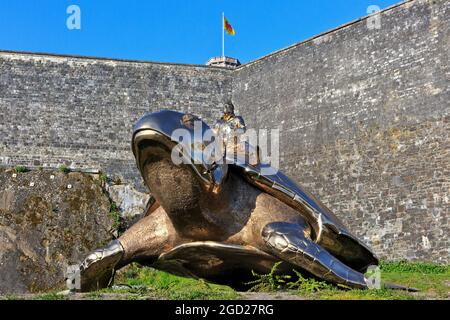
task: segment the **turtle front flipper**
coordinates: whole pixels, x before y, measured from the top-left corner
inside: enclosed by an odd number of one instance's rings
[[[96,250],[87,256],[79,266],[80,274],[80,287],[75,289],[78,291],[85,292],[98,290],[107,287],[110,283],[111,279],[114,277],[115,269],[122,257],[124,253],[123,247],[118,240],[114,240],[105,247]]]
[[[341,262],[323,248],[306,236],[304,227],[297,224],[282,222],[274,222],[266,225],[262,231],[262,237],[272,253],[281,259],[289,262],[302,268],[317,277],[329,282],[337,284],[342,284],[352,288],[367,288],[366,280],[363,274],[356,271]]]

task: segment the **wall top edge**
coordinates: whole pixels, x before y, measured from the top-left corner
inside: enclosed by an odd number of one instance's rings
[[[66,54],[60,54],[44,52],[31,52],[27,51],[7,50],[0,50],[0,57],[3,55],[21,55],[29,57],[37,57],[59,59],[70,59],[83,60],[86,62],[97,62],[114,63],[135,64],[152,65],[171,66],[178,67],[199,68],[203,68],[205,69],[229,72],[230,70],[226,68],[204,65],[197,64],[177,63],[167,62],[151,61],[135,59],[130,59],[112,58],[106,57],[86,56]]]
[[[360,18],[356,19],[332,29],[326,31],[317,35],[311,37],[299,42],[268,54],[257,59],[243,64],[235,69],[235,71],[243,69],[247,67],[258,63],[275,56],[280,55],[286,52],[313,41],[317,39],[328,35],[351,26],[362,22],[373,16],[385,13],[391,11],[400,7],[405,7],[410,5],[414,2],[422,2],[425,0],[405,0],[399,3],[398,3],[379,11]]]

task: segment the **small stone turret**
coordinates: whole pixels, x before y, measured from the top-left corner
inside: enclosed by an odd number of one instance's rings
[[[225,57],[221,56],[219,57],[214,57],[208,60],[208,62],[206,64],[209,66],[215,66],[220,67],[231,68],[233,69],[241,65],[240,61],[238,59],[230,57]]]

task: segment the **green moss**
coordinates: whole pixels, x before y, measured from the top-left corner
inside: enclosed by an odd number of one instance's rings
[[[69,173],[70,171],[70,170],[67,166],[63,165],[61,165],[58,169],[60,172],[65,173]]]
[[[18,173],[24,173],[29,171],[29,169],[24,166],[19,166],[21,165],[15,167],[15,171]]]
[[[117,205],[114,201],[112,201],[110,207],[110,217],[112,218],[113,222],[113,228],[119,232],[120,232],[121,222],[122,220],[119,209]]]
[[[99,178],[101,182],[105,184],[108,180],[108,176],[104,173],[101,173]]]

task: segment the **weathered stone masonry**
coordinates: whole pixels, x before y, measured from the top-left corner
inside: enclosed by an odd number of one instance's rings
[[[0,159],[3,165],[56,166],[65,163],[77,168],[104,170],[142,188],[130,149],[131,125],[144,113],[165,107],[199,114],[209,123],[220,114],[222,103],[231,96],[250,128],[281,128],[282,170],[316,194],[383,258],[439,261],[448,263],[450,251],[449,204],[450,171],[449,146],[450,54],[449,32],[450,0],[418,0],[403,3],[380,13],[381,29],[369,29],[365,18],[247,64],[235,70],[208,67],[57,56],[22,53],[0,52]]]
[[[197,66],[134,62],[74,57],[67,57],[20,53],[2,52],[0,56],[0,106],[1,110],[0,131],[0,156],[3,165],[23,164],[29,167],[57,167],[62,164],[86,170],[93,169],[101,169],[108,173],[121,176],[123,181],[132,181],[141,187],[139,175],[130,149],[132,125],[145,113],[166,108],[199,114],[208,121],[219,116],[223,99],[231,95],[231,78],[227,70]]]

